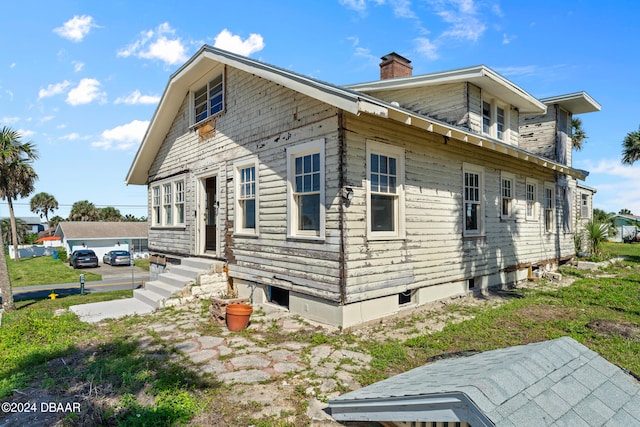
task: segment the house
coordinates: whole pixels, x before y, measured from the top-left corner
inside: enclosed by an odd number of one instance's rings
[[[21,221],[28,226],[27,233],[32,234],[37,234],[44,230],[45,226],[42,222],[42,219],[39,217],[16,217],[16,221]],[[0,218],[8,221],[10,217]]]
[[[549,110],[546,104],[484,65],[414,77],[410,61],[394,52],[382,58],[379,81],[341,87],[206,45],[172,75],[128,173],[126,183],[148,186],[149,219],[149,250],[178,264],[184,257],[210,257],[227,263],[229,276],[242,295],[251,295],[254,303],[276,303],[308,319],[344,327],[391,315],[405,308],[525,279],[529,266],[558,265],[574,256],[573,210],[566,198],[576,193],[576,181],[585,179],[587,172],[572,168],[570,154],[556,161],[521,147],[520,115],[544,115]]]
[[[640,401],[640,384],[632,375],[616,366],[570,337],[563,337],[554,340],[479,353],[472,356],[439,360],[330,400],[329,409],[334,419],[354,425],[411,426],[415,425],[462,426],[518,426],[522,425],[549,426],[628,426],[640,424],[638,405]]]
[[[69,254],[78,249],[92,249],[101,261],[103,255],[112,250],[123,250],[132,251],[136,258],[148,258],[148,227],[146,222],[105,222],[83,221],[67,221],[59,223],[53,236],[60,238],[62,244]]]
[[[640,216],[629,214],[613,214],[613,220],[616,230],[616,234],[608,237],[611,241],[620,242],[638,241],[640,228]]]

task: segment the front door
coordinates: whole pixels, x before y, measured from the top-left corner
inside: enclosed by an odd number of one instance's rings
[[[205,189],[204,194],[204,228],[205,232],[204,245],[204,253],[217,253],[217,223],[218,207],[219,207],[217,195],[217,178],[215,177],[206,178],[204,185]]]

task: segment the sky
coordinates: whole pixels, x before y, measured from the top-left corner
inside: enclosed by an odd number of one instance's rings
[[[60,206],[54,214],[66,218],[74,202],[87,200],[99,207],[114,206],[124,215],[147,216],[147,191],[145,186],[127,186],[124,182],[132,161],[171,74],[187,61],[204,43],[338,85],[379,80],[379,58],[394,51],[411,60],[415,75],[485,64],[537,98],[585,91],[603,106],[600,112],[579,115],[588,138],[582,150],[574,153],[573,167],[591,172],[584,184],[597,190],[593,206],[611,213],[626,209],[640,216],[640,163],[629,167],[621,164],[622,141],[627,133],[640,129],[640,61],[637,24],[640,20],[640,2],[633,0],[609,2],[582,0],[497,1],[489,0],[410,0],[234,1],[69,1],[33,0],[29,3],[5,2],[0,19],[0,126],[9,126],[36,145],[40,157],[33,165],[39,177],[33,194],[14,203],[16,216],[33,217],[28,200],[40,191],[53,194]],[[0,200],[0,217],[9,216],[7,203]]]

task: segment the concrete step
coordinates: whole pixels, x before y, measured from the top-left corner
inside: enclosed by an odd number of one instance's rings
[[[190,283],[194,283],[195,279],[180,275],[172,273],[173,272],[163,273],[159,274],[156,281],[158,281],[182,288],[183,287]]]
[[[147,282],[145,285],[145,289],[146,289],[163,296],[163,297],[168,298],[176,294],[180,294],[184,286],[182,285],[178,286],[162,281],[157,280],[155,281]]]
[[[135,299],[144,303],[155,309],[161,307],[163,303],[166,298],[164,296],[147,289],[135,289],[133,294]]]
[[[209,270],[203,270],[203,269],[186,265],[172,265],[168,270],[169,273],[175,274],[181,276],[187,277],[195,280],[199,274],[201,274]]]
[[[221,272],[225,264],[223,261],[216,260],[204,258],[189,257],[181,259],[181,265],[198,269],[202,272],[209,272],[214,265],[216,270],[219,268]]]

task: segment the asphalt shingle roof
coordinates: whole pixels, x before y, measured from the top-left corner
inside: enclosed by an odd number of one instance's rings
[[[59,223],[55,235],[58,236],[64,235],[66,239],[82,239],[125,238],[148,238],[148,224],[145,222],[103,222],[81,221],[67,221]]]
[[[467,405],[466,410],[475,417],[476,424],[503,426],[526,425],[549,426],[572,425],[597,426],[619,426],[640,425],[640,385],[635,378],[568,336],[554,340],[490,351],[463,358],[440,360],[338,397],[329,402],[332,414],[338,420],[402,421],[398,418],[385,419],[385,412],[407,412],[402,401],[420,401],[425,418],[404,421],[469,421],[459,417],[464,411],[449,411],[450,419],[426,419],[443,412],[434,412],[435,405],[447,396],[460,396],[458,405]],[[385,406],[386,410],[370,409],[374,417],[366,418],[367,406],[376,407]],[[357,407],[356,416],[351,410]]]

